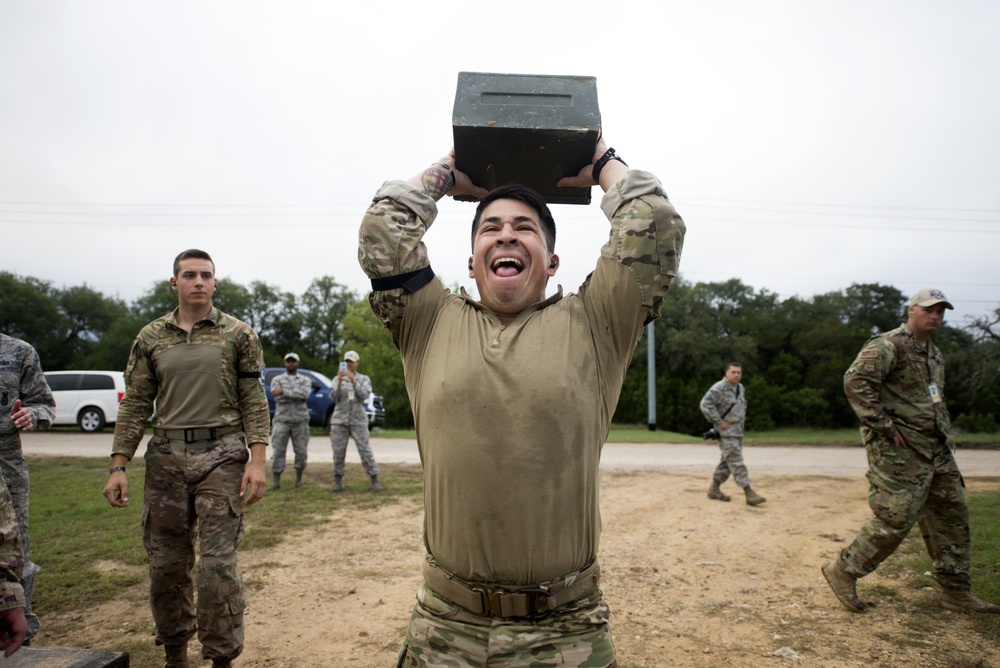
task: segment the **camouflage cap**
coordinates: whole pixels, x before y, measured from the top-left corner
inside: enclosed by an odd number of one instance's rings
[[[344,356],[345,361],[346,360],[355,362],[359,362],[359,356],[357,352],[352,350],[346,352]]]
[[[285,361],[292,359],[298,362],[300,360],[299,356],[296,353],[292,352],[287,354],[286,354],[283,359]]]
[[[941,303],[943,303],[947,309],[953,310],[954,308],[941,291],[936,289],[924,288],[919,291],[910,298],[909,306],[916,306],[929,307]]]

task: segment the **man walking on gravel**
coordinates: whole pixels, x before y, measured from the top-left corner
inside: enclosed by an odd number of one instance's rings
[[[918,523],[934,567],[934,577],[941,586],[939,605],[950,611],[1000,614],[1000,606],[980,600],[971,593],[969,512],[963,495],[964,482],[954,457],[955,441],[945,400],[944,358],[929,337],[943,325],[945,309],[954,309],[940,290],[923,289],[912,296],[908,309],[908,321],[900,327],[869,339],[845,375],[844,386],[849,402],[861,421],[861,434],[868,456],[869,504],[874,514],[849,547],[821,569],[838,600],[851,612],[863,612],[867,606],[856,593],[856,580],[872,572],[897,549],[914,525]]]

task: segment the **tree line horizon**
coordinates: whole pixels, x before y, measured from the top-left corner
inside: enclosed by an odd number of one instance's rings
[[[855,283],[842,290],[783,300],[765,288],[756,291],[737,278],[719,282],[690,283],[680,275],[666,295],[654,331],[656,394],[656,429],[698,435],[707,428],[698,403],[711,384],[722,378],[728,362],[741,362],[749,405],[747,428],[756,431],[785,427],[836,428],[857,426],[857,419],[843,395],[842,377],[866,340],[875,333],[889,331],[904,322],[908,296],[891,285]],[[245,285],[220,277],[213,301],[218,308],[250,324],[261,339],[267,366],[281,366],[285,353],[299,353],[302,367],[334,376],[341,356],[349,349],[359,352],[362,371],[372,377],[375,391],[384,397],[389,429],[414,427],[398,352],[369,309],[367,296],[356,293],[329,276],[317,277],[300,296],[258,280]],[[4,332],[33,344],[46,371],[81,369],[123,370],[134,338],[143,325],[175,309],[178,300],[166,281],[158,282],[130,303],[105,295],[87,285],[58,288],[43,279],[0,271],[0,321]],[[1000,307],[959,327],[947,322],[932,339],[946,357],[945,395],[954,427],[966,432],[995,433],[1000,430],[1000,311]],[[642,335],[628,371],[614,422],[620,424],[648,424],[647,359],[648,336]],[[552,410],[572,410],[572,406],[557,406]]]

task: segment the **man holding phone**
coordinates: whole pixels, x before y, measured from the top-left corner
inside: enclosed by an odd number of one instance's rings
[[[336,405],[330,423],[330,434],[334,460],[333,470],[335,481],[329,492],[336,493],[344,492],[343,481],[347,445],[349,437],[353,437],[364,468],[371,480],[373,492],[382,492],[382,487],[377,478],[379,471],[369,444],[368,418],[364,408],[366,402],[372,391],[372,385],[369,377],[356,371],[360,360],[358,353],[352,350],[346,352],[342,361],[337,376],[330,389],[330,396]]]

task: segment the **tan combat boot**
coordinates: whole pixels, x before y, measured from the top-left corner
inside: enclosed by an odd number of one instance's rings
[[[759,495],[749,486],[744,489],[746,498],[746,503],[751,506],[757,506],[762,504],[766,502],[766,498]]]
[[[955,612],[971,612],[991,614],[1000,614],[1000,606],[979,599],[968,591],[949,589],[942,589],[939,598],[939,603],[942,608]]]
[[[866,609],[866,605],[856,594],[856,579],[843,571],[835,559],[822,567],[822,573],[836,596],[845,607],[853,612],[862,612]]]
[[[722,492],[720,488],[720,483],[713,480],[707,495],[711,499],[727,502],[731,501],[731,497]]]
[[[182,645],[164,645],[165,655],[165,668],[188,668],[187,655],[187,644]]]

